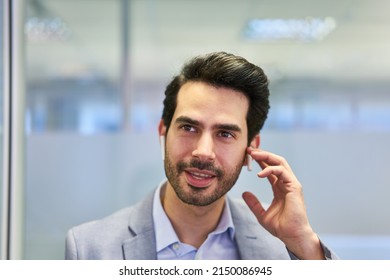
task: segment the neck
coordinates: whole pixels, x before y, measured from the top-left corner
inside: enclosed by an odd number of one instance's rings
[[[180,241],[193,246],[199,248],[203,242],[207,239],[208,234],[214,230],[217,226],[224,207],[225,199],[225,195],[210,205],[206,206],[196,206],[185,203],[178,198],[175,192],[168,182],[161,194],[161,201],[164,209]]]

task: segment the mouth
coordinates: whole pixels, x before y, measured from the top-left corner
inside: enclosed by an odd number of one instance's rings
[[[186,169],[185,172],[187,183],[191,186],[197,188],[205,188],[209,186],[217,176],[216,175],[216,174],[210,171],[205,170],[193,169]]]

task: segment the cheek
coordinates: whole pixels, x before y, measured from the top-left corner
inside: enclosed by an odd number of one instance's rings
[[[237,148],[239,147],[231,148],[232,147],[228,148],[220,149],[217,153],[217,157],[219,164],[227,169],[235,168],[240,165],[243,165],[244,162],[246,157],[246,147],[242,148],[243,147]]]
[[[166,147],[167,151],[171,158],[172,160],[173,158],[175,162],[183,159],[186,157],[191,156],[192,150],[190,141],[187,140],[179,137],[177,137],[173,139],[167,139]]]

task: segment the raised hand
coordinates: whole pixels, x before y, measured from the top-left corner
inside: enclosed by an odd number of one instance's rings
[[[282,157],[269,152],[251,148],[248,148],[248,152],[252,157],[261,167],[262,171],[258,173],[258,178],[267,178],[271,185],[274,197],[269,207],[266,210],[256,196],[249,192],[243,193],[243,198],[256,217],[260,224],[272,234],[284,242],[288,249],[301,259],[324,259],[324,255],[318,238],[310,226],[307,216],[302,187],[286,160]]]

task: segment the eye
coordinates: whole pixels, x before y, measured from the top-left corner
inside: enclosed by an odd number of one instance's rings
[[[235,135],[233,133],[226,131],[221,131],[217,134],[221,137],[226,138],[235,138]]]
[[[196,132],[196,130],[193,126],[185,124],[185,125],[180,126],[181,129],[188,132]]]

